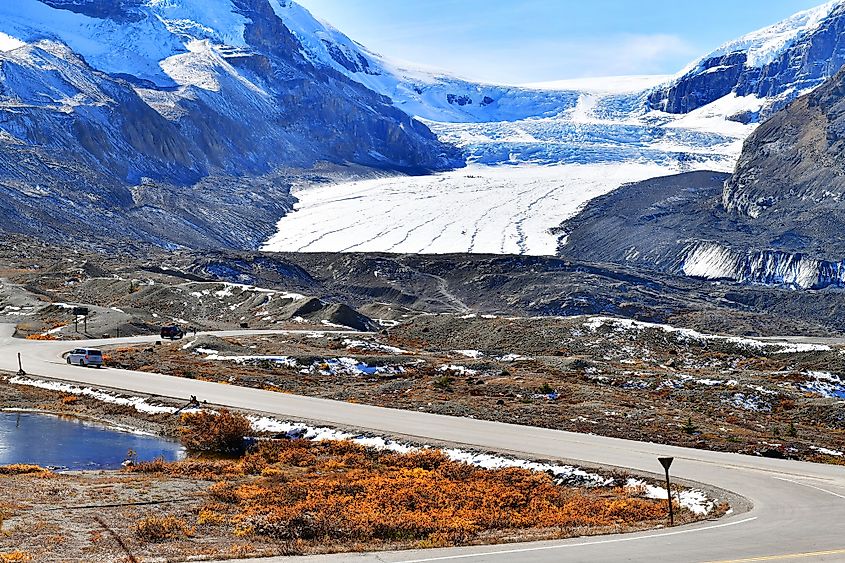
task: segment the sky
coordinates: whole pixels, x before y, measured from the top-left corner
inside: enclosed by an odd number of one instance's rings
[[[389,58],[444,70],[466,78],[496,83],[519,84],[595,76],[658,74],[674,74],[692,60],[714,49],[724,42],[779,21],[796,12],[822,4],[820,0],[370,0],[297,0],[318,18],[327,21],[357,42]]]

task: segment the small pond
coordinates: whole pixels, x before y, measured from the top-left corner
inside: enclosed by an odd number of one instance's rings
[[[74,417],[61,417],[47,414],[26,412],[0,412],[0,464],[24,463],[65,470],[115,469],[120,467],[130,449],[136,452],[138,461],[146,461],[161,457],[167,460],[175,460],[184,457],[184,448],[177,442],[154,436],[126,432]]]

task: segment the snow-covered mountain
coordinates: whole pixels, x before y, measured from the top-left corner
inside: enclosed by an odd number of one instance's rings
[[[560,251],[568,258],[597,261],[709,279],[748,284],[776,285],[799,289],[845,288],[845,152],[845,68],[815,87],[836,61],[842,62],[843,6],[837,2],[797,16],[789,21],[800,24],[801,33],[786,38],[775,33],[765,42],[756,33],[736,44],[747,48],[749,64],[741,70],[747,76],[764,75],[770,78],[753,84],[738,80],[731,97],[746,88],[753,93],[744,96],[765,102],[764,108],[781,105],[797,93],[806,92],[765,120],[748,138],[732,175],[701,173],[654,179],[625,187],[589,203],[582,212],[561,225],[565,238]],[[738,57],[725,49],[692,68],[708,67],[715,57]],[[680,92],[692,74],[686,73],[675,82]],[[701,97],[709,93],[701,84],[694,89]],[[827,297],[820,293],[820,305]],[[771,95],[760,97],[763,89]]]
[[[471,161],[486,164],[572,164],[642,162],[664,165],[667,171],[712,168],[726,171],[732,169],[744,140],[764,116],[832,76],[845,60],[845,49],[840,45],[845,27],[845,3],[836,0],[730,42],[690,64],[675,76],[575,80],[521,87],[477,83],[434,71],[394,62],[363,47],[292,1],[274,0],[279,16],[302,44],[307,57],[316,65],[333,69],[391,99],[396,107],[423,120],[444,141],[461,147]]]
[[[23,0],[0,3],[0,190],[1,228],[57,238],[118,233],[154,243],[254,247],[273,232],[273,224],[293,203],[288,193],[290,170],[308,169],[320,162],[354,164],[393,171],[427,172],[461,164],[457,151],[439,142],[426,126],[397,109],[387,99],[328,67],[314,66],[303,54],[305,49],[277,15],[280,4],[266,0]]]
[[[297,212],[287,215],[265,248],[281,250],[378,250],[404,252],[512,252],[536,254],[553,253],[558,243],[551,230],[591,199],[628,182],[678,172],[701,170],[732,172],[745,140],[764,117],[804,91],[818,86],[841,66],[845,52],[840,45],[845,34],[845,2],[837,0],[720,46],[673,76],[586,79],[519,87],[479,84],[431,71],[414,69],[371,52],[290,1],[280,4],[280,16],[303,44],[313,64],[331,68],[391,98],[395,106],[421,118],[440,139],[463,148],[474,167],[462,172],[441,174],[437,178],[394,181],[389,178],[299,190]],[[479,165],[510,165],[502,171]],[[359,225],[353,218],[372,217]],[[319,217],[331,217],[324,227]]]
[[[306,56],[315,65],[331,68],[391,99],[397,107],[409,114],[428,120],[446,122],[495,121],[542,116],[552,116],[577,103],[578,93],[574,91],[561,91],[483,84],[461,79],[445,73],[396,62],[370,51],[327,23],[316,19],[310,12],[291,0],[270,0],[280,18],[302,44]]]
[[[421,118],[444,140],[462,146],[473,160],[484,163],[513,162],[555,163],[620,162],[640,159],[672,165],[715,160],[718,168],[731,169],[744,140],[761,118],[832,76],[845,61],[845,3],[835,0],[725,44],[697,60],[673,77],[590,79],[522,87],[482,84],[396,62],[367,50],[293,2],[279,1],[279,15],[302,43],[314,65],[330,67],[390,98],[401,110]]]
[[[396,62],[366,49],[291,0],[19,0],[0,4],[0,228],[59,238],[72,233],[114,233],[158,244],[259,246],[276,232],[275,222],[292,209],[291,184],[297,185],[298,211],[283,218],[268,249],[548,252],[556,246],[550,230],[591,198],[645,176],[700,169],[731,171],[745,140],[767,113],[831,75],[842,62],[841,38],[845,21],[845,0],[832,2],[725,45],[671,77],[631,77],[525,86],[482,84]],[[361,191],[358,184],[301,189],[313,185],[306,171],[326,161],[340,167],[350,163],[387,172],[352,199],[342,194]],[[465,157],[474,165],[469,171],[447,172],[430,179],[390,179],[397,172],[431,172],[463,165]],[[373,219],[339,228],[338,224],[366,216]]]
[[[689,112],[728,96],[746,100],[735,114],[727,117],[742,121],[758,121],[799,96],[817,87],[837,72],[845,62],[845,4],[840,0],[835,0],[815,8],[798,13],[784,21],[729,42],[692,63],[671,81],[653,90],[649,95],[649,107],[676,114]]]
[[[845,28],[845,2],[834,0],[728,42],[690,64],[675,76],[575,80],[521,87],[477,83],[436,71],[397,62],[368,50],[325,22],[318,21],[306,10],[290,0],[271,0],[288,28],[300,39],[313,64],[330,67],[388,97],[408,113],[434,122],[480,122],[515,121],[535,117],[554,117],[576,106],[582,94],[587,93],[613,99],[615,114],[654,110],[671,114],[686,114],[733,94],[735,98],[756,98],[722,105],[723,117],[754,121],[759,118],[759,108],[782,104],[815,87],[834,74],[845,62],[845,46],[842,39]],[[755,112],[743,113],[758,106]]]

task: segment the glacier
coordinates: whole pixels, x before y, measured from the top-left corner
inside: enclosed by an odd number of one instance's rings
[[[810,45],[824,58],[837,49],[824,35],[844,21],[842,0],[834,1],[722,45],[672,76],[588,78],[527,85],[483,84],[395,61],[366,49],[291,1],[273,0],[278,14],[303,42],[308,58],[316,65],[329,66],[391,99],[396,107],[422,120],[441,140],[460,147],[473,167],[464,174],[440,173],[430,180],[399,177],[312,187],[300,186],[295,194],[299,201],[292,212],[278,222],[278,233],[264,244],[266,250],[427,252],[480,252],[536,254],[555,253],[551,230],[576,212],[586,201],[649,175],[658,176],[697,170],[732,171],[745,141],[766,113],[813,88],[836,70],[820,66],[809,74],[786,73],[780,84],[770,68],[786,56],[798,61],[798,51]],[[676,111],[690,83],[713,96],[705,104],[691,103],[681,111]],[[737,74],[726,82],[711,63],[727,57],[739,58]],[[352,218],[360,218],[363,225],[352,225]]]
[[[724,110],[760,105],[754,96],[679,116],[646,109],[644,92],[626,92],[627,78],[620,78],[616,87],[613,79],[605,80],[599,89],[585,83],[583,91],[561,91],[570,97],[558,114],[497,121],[468,120],[451,122],[422,119],[442,141],[461,147],[471,166],[463,171],[438,173],[429,177],[388,177],[330,185],[300,186],[292,192],[298,201],[293,210],[279,221],[276,234],[262,248],[269,251],[368,251],[442,253],[460,252],[547,255],[556,253],[558,240],[551,231],[588,201],[633,181],[694,170],[731,171],[745,140],[756,125],[726,120]]]
[[[678,171],[677,167],[646,162],[606,162],[602,163],[545,165],[526,163],[515,166],[473,164],[461,170],[424,176],[404,177],[389,176],[331,184],[295,186],[291,193],[298,199],[293,211],[279,221],[276,234],[261,249],[268,251],[320,252],[383,252],[440,254],[459,253],[553,255],[558,247],[558,237],[549,230],[577,211],[584,203],[622,184]],[[701,162],[700,167],[709,168],[713,163]]]
[[[695,242],[685,250],[680,268],[680,272],[688,276],[714,280],[728,280],[733,282],[792,287],[796,289],[820,289],[832,286],[841,287],[845,286],[845,261],[837,262],[817,259],[803,254],[771,250],[759,251],[738,251],[714,242]]]
[[[1,154],[0,211],[13,217],[15,230],[25,230],[47,202],[58,205],[58,192],[75,202],[105,202],[110,220],[135,213],[126,231],[161,245],[207,243],[210,230],[216,243],[250,248],[341,251],[555,253],[558,245],[552,230],[591,200],[624,184],[656,176],[696,170],[732,171],[744,141],[768,112],[814,87],[831,74],[844,52],[845,2],[836,0],[719,47],[672,76],[589,78],[538,84],[484,84],[398,61],[369,50],[291,0],[23,0],[0,3],[0,64],[3,70],[0,104],[11,118],[0,130],[0,142],[10,155]],[[307,174],[283,179],[286,169],[306,170],[326,161],[348,171],[333,184],[307,184]],[[251,212],[220,227],[224,210],[207,208],[209,201],[226,200],[225,189],[234,183],[239,188],[228,211],[263,208],[261,216]],[[38,168],[53,181],[37,186],[23,185],[21,178],[31,174],[14,151],[24,151],[39,163],[56,162],[64,165]],[[181,212],[151,238],[135,225],[169,211],[178,199]],[[59,232],[73,217],[50,218],[50,232]],[[293,206],[283,183],[290,180],[298,202]],[[197,235],[173,241],[169,235],[188,230]],[[187,199],[206,197],[200,213]],[[192,192],[203,181],[213,189]],[[470,168],[446,171],[465,162]]]

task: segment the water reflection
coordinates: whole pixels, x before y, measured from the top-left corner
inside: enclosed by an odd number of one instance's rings
[[[184,457],[184,450],[178,443],[154,436],[141,435],[125,432],[73,417],[62,417],[36,413],[0,412],[0,464],[24,463],[71,470],[94,469],[114,469],[120,467],[130,449],[137,453],[137,459],[141,461],[150,460],[160,456],[170,461]]]

